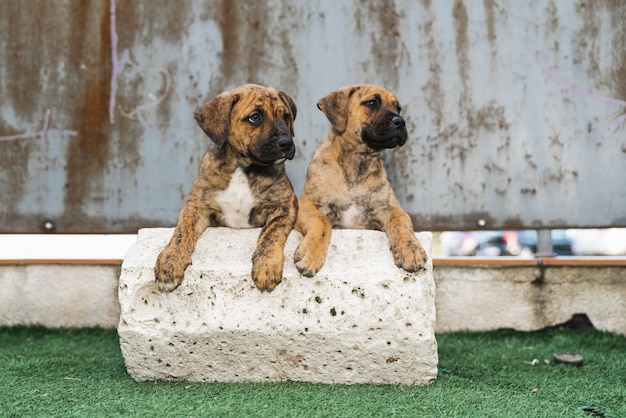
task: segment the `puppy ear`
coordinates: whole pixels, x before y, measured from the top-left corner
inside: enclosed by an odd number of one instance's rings
[[[346,130],[347,123],[349,108],[348,110],[349,101],[353,93],[360,88],[357,86],[351,86],[340,89],[329,94],[318,101],[317,106],[325,115],[331,123],[333,129],[340,134]]]
[[[297,112],[297,108],[295,103],[293,99],[288,95],[280,90],[279,95],[283,101],[288,107],[290,110],[292,114],[292,118],[295,120]]]
[[[217,96],[205,104],[194,113],[194,118],[205,133],[217,144],[221,146],[227,139],[229,131],[230,116],[232,108],[239,98],[237,94],[226,92]]]
[[[281,91],[279,91],[279,96],[281,99],[287,106],[290,110],[292,115],[292,125],[290,129],[292,137],[293,136],[295,135],[293,125],[293,121],[295,121],[297,113],[297,109],[296,105],[294,101],[290,96],[285,93]]]

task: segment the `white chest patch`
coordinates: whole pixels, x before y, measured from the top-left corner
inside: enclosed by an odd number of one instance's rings
[[[217,193],[216,199],[218,204],[222,211],[224,219],[229,227],[236,228],[250,228],[249,219],[249,215],[252,208],[254,206],[255,200],[251,192],[248,179],[241,168],[237,168],[232,177],[228,187],[224,190]]]
[[[342,223],[343,227],[347,229],[358,228],[362,228],[360,216],[361,216],[361,211],[357,205],[352,204],[347,210],[342,213]]]

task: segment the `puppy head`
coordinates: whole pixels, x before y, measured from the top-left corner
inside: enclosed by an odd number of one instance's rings
[[[252,84],[248,84],[236,88],[231,91],[220,94],[196,111],[194,117],[204,132],[220,147],[229,147],[239,155],[250,160],[254,163],[264,165],[279,164],[295,156],[295,146],[293,141],[294,131],[294,123],[297,111],[296,105],[291,97],[286,94],[275,89]]]
[[[401,108],[397,99],[392,93],[382,87],[366,84],[359,84],[346,87],[333,92],[318,101],[317,105],[330,121],[333,131],[340,136],[358,139],[374,150],[380,150],[403,145],[408,137],[404,120],[400,115]]]

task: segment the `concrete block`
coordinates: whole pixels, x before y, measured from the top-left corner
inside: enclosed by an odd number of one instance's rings
[[[108,265],[42,265],[0,265],[0,325],[42,325],[48,327],[109,327],[119,321],[119,306],[117,298],[117,287],[121,267]]]
[[[437,315],[437,333],[469,330],[474,331],[485,331],[507,328],[523,331],[533,331],[567,322],[576,314],[586,314],[596,329],[626,335],[626,269],[622,267],[582,266],[553,266],[541,268],[537,266],[468,266],[437,266],[435,270],[437,293],[436,297]]]
[[[536,284],[542,294],[541,305],[541,316],[550,325],[562,323],[570,319],[573,314],[586,314],[596,329],[626,334],[626,280],[626,268],[606,267],[573,267],[569,266],[546,269],[544,278]]]
[[[546,326],[536,316],[537,306],[533,301],[541,297],[533,283],[540,274],[538,267],[507,267],[490,265],[487,269],[481,266],[436,266],[437,293],[436,297],[437,315],[436,332],[473,331],[494,330],[504,328],[512,328],[518,330],[535,330]]]
[[[119,286],[121,314],[118,331],[127,370],[135,380],[173,380],[239,382],[296,381],[351,384],[358,383],[424,385],[436,379],[438,357],[435,336],[435,289],[430,259],[425,272],[408,273],[394,266],[385,234],[377,231],[335,230],[325,265],[315,278],[300,276],[292,261],[292,255],[301,238],[300,233],[292,232],[285,248],[286,259],[283,282],[271,293],[259,291],[250,280],[251,259],[260,229],[237,230],[225,228],[209,228],[200,238],[182,284],[172,293],[161,293],[154,282],[153,268],[157,255],[169,240],[174,229],[145,229],[140,231],[136,244],[131,247],[123,263]],[[416,235],[430,255],[430,233],[421,233]]]

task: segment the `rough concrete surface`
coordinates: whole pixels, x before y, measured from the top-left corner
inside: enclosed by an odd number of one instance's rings
[[[118,322],[120,314],[117,293],[119,266],[79,265],[9,265],[0,267],[0,325],[41,325],[49,327],[108,327]]]
[[[290,236],[285,249],[286,258],[283,282],[272,292],[260,292],[250,280],[251,258],[259,233],[259,229],[241,230],[211,227],[201,236],[182,284],[171,293],[160,292],[154,282],[153,266],[159,252],[171,237],[172,229],[141,229],[136,244],[131,247],[123,263],[119,287],[121,315],[118,331],[128,372],[137,380],[237,381],[242,382],[283,381],[425,385],[436,379],[438,357],[435,336],[435,289],[430,260],[426,272],[408,273],[394,266],[385,234],[375,231],[334,230],[326,264],[315,278],[307,278],[300,275],[293,264],[292,255],[301,237],[294,231]],[[416,235],[430,254],[430,233]]]
[[[537,330],[567,322],[576,314],[586,314],[595,328],[626,335],[626,269],[622,267],[563,267],[553,266],[548,268],[532,267],[498,267],[492,266],[436,266],[437,298],[437,332],[447,332],[467,330],[476,331],[509,328],[525,331]]]

